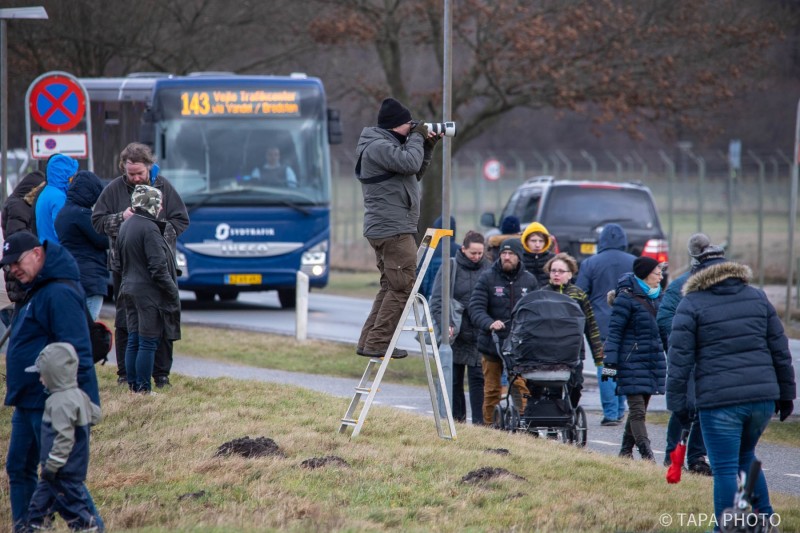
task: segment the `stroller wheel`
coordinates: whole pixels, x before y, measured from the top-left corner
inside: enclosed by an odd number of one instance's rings
[[[493,420],[492,427],[495,429],[506,429],[506,410],[500,405],[496,405],[493,412]]]
[[[506,412],[506,424],[505,429],[509,430],[513,433],[516,432],[520,425],[520,416],[519,411],[516,406],[512,405]]]
[[[587,440],[587,420],[585,412],[580,406],[575,409],[573,417],[573,426],[570,437],[570,442],[574,444],[578,447],[585,447]]]

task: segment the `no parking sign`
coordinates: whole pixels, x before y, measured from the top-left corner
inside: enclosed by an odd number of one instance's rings
[[[499,160],[495,159],[489,159],[484,163],[483,170],[484,178],[490,181],[495,181],[499,180],[504,172],[504,168],[502,164]]]
[[[44,159],[54,154],[59,153],[77,158],[88,159],[92,168],[90,139],[91,133],[91,125],[87,114],[88,96],[80,81],[69,73],[58,71],[53,71],[44,74],[35,79],[29,87],[26,96],[27,109],[26,124],[29,152],[34,159]],[[85,120],[85,131],[73,131]],[[35,122],[38,132],[32,128],[31,119]]]

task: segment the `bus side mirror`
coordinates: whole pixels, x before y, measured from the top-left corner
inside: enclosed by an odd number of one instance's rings
[[[343,134],[339,110],[330,108],[327,109],[328,135],[329,144],[341,144],[343,139]]]

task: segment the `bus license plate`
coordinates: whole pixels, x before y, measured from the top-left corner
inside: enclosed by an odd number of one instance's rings
[[[225,276],[225,283],[232,285],[257,285],[262,283],[262,274],[229,274]]]
[[[594,243],[581,243],[580,246],[580,253],[584,255],[592,255],[596,253],[596,244]]]

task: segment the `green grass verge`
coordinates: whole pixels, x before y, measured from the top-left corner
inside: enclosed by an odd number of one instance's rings
[[[114,368],[98,367],[104,418],[93,431],[88,486],[110,531],[549,531],[664,531],[701,532],[709,526],[687,522],[712,512],[712,481],[702,476],[685,476],[680,485],[666,485],[663,467],[638,461],[630,461],[520,434],[516,435],[460,424],[456,441],[438,439],[432,419],[381,406],[374,406],[360,436],[354,439],[337,433],[339,418],[348,401],[303,389],[257,382],[175,376],[172,389],[153,397],[134,396],[115,384]],[[214,457],[221,444],[247,436],[272,438],[284,456],[258,458]],[[800,531],[800,498],[773,493],[773,505],[781,517],[782,531]],[[0,483],[0,530],[11,530],[6,479]],[[0,409],[0,454],[5,456],[9,438],[11,409]],[[520,478],[503,475],[468,484],[463,478],[484,468],[503,469]],[[346,465],[331,464],[313,469],[302,466],[304,461],[331,456],[339,457]],[[489,449],[506,448],[508,455],[486,453]]]
[[[334,270],[330,273],[328,285],[320,292],[337,295],[369,299],[373,299],[380,288],[379,285],[380,276],[375,265],[369,265],[370,268],[366,271],[361,272]]]
[[[231,362],[256,367],[360,379],[369,359],[355,355],[354,345],[312,340],[301,342],[291,337],[264,333],[183,325],[182,330],[182,339],[175,344],[175,352],[203,358]],[[406,364],[401,360],[390,364],[385,374],[385,381],[395,383],[428,386],[423,365]]]

